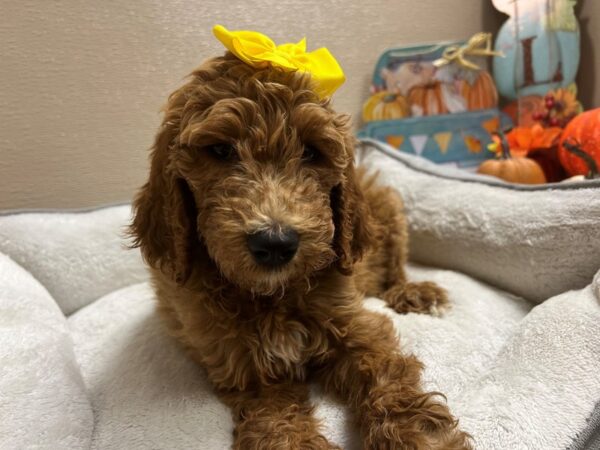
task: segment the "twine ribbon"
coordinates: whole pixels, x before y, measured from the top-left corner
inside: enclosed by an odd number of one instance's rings
[[[496,51],[492,49],[492,37],[491,33],[485,33],[481,32],[474,35],[469,39],[467,43],[461,46],[456,45],[447,47],[444,51],[442,57],[434,61],[435,67],[441,67],[445,65],[455,63],[465,68],[473,70],[481,70],[481,67],[466,58],[468,57],[491,56],[505,56],[501,51]]]

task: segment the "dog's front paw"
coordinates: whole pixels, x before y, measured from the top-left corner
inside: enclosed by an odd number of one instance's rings
[[[411,417],[406,417],[406,412],[398,415],[390,414],[371,421],[365,436],[363,448],[370,450],[469,450],[473,449],[470,435],[461,431],[457,426],[457,422],[450,418],[443,405],[439,405],[439,411],[432,409],[423,413],[417,413]]]
[[[373,429],[363,447],[366,450],[469,450],[473,449],[469,435],[459,430],[452,430],[436,432],[421,431],[408,433],[396,438],[396,431],[393,423],[383,422],[377,429]]]
[[[235,431],[235,438],[233,450],[280,450],[284,449],[295,450],[341,450],[340,447],[330,442],[315,429],[315,422],[306,418],[306,420],[288,417],[284,419],[273,418],[273,421],[265,422],[270,419],[265,417],[260,420],[249,419],[238,425]]]
[[[436,316],[440,316],[450,306],[446,291],[435,283],[426,281],[427,282],[416,282],[393,286],[383,294],[383,299],[397,312],[402,314],[412,312],[430,314]]]

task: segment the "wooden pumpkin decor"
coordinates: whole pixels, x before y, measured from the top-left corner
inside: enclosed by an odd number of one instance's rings
[[[444,101],[440,83],[436,83],[432,84],[413,87],[408,94],[408,102],[410,103],[413,113],[418,110],[419,115],[428,116],[433,115],[446,114],[449,112]]]
[[[546,178],[542,169],[536,161],[525,157],[511,157],[508,144],[504,136],[493,135],[494,143],[490,145],[492,150],[497,152],[497,159],[484,161],[479,167],[477,173],[493,176],[512,183],[531,184],[542,184],[546,182]]]
[[[498,95],[494,81],[490,74],[486,70],[481,70],[472,85],[466,79],[462,87],[462,94],[466,101],[468,110],[475,110],[493,108],[497,107],[498,103]]]
[[[579,175],[586,175],[590,170],[589,164],[586,160],[567,148],[568,146],[575,147],[584,152],[592,158],[596,165],[600,166],[600,107],[578,115],[569,123],[562,134],[559,151],[560,162],[568,173],[572,176]]]
[[[363,120],[366,122],[378,120],[383,120],[398,119],[410,116],[410,107],[407,101],[402,95],[386,91],[382,91],[373,95],[367,100],[363,106]]]

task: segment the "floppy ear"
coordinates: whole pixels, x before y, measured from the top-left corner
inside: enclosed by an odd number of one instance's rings
[[[170,100],[164,121],[158,133],[152,150],[150,175],[148,181],[140,190],[133,202],[134,216],[129,231],[134,238],[133,247],[139,247],[144,258],[150,266],[160,269],[179,284],[184,284],[191,274],[194,252],[198,244],[198,238],[196,232],[196,208],[193,195],[187,183],[176,171],[171,162],[171,151],[176,134],[177,112],[177,96],[173,95]]]
[[[358,183],[358,178],[354,163],[354,150],[355,140],[348,125],[348,119],[344,116],[339,116],[336,120],[336,124],[344,136],[344,143],[347,159],[347,164],[342,182],[333,188],[331,194],[331,205],[333,213],[335,230],[334,237],[334,249],[338,257],[337,262],[337,267],[340,272],[348,275],[352,273],[354,263],[361,258],[372,242],[372,228],[369,208]]]

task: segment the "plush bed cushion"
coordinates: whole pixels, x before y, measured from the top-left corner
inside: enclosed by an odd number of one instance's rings
[[[83,213],[37,213],[0,217],[0,246],[24,267],[0,254],[0,417],[0,448],[88,448],[109,449],[176,448],[227,449],[231,442],[231,420],[226,409],[215,397],[202,372],[164,332],[154,312],[154,298],[138,251],[126,250],[120,237],[130,215],[129,207],[124,206]],[[559,294],[531,310],[533,304],[461,273],[413,266],[408,271],[413,280],[434,280],[449,290],[453,308],[443,318],[412,314],[401,316],[390,311],[380,300],[369,299],[366,305],[392,317],[404,349],[415,353],[426,363],[425,382],[428,389],[443,390],[462,427],[473,434],[480,449],[563,449],[594,436],[589,427],[595,403],[600,399],[600,274],[588,287]],[[345,409],[315,389],[313,395],[330,438],[351,450],[361,447]],[[405,194],[409,215],[420,207],[420,193],[405,189],[395,177],[414,180],[391,163],[388,156],[373,153],[366,158],[383,170],[381,179],[395,181]],[[498,265],[497,276],[501,281],[511,266]],[[488,226],[493,233],[496,221],[488,217]],[[448,208],[445,213],[460,216],[461,211]],[[67,320],[56,304],[61,304],[63,313],[73,312]],[[408,186],[425,189],[425,184],[413,183]],[[460,219],[445,218],[448,223],[461,223]]]
[[[131,211],[130,205],[123,205],[78,212],[26,212],[15,214],[0,214],[0,251],[10,256],[44,285],[63,311],[67,315],[116,288],[145,280],[148,276],[147,271],[139,262],[140,257],[137,249],[124,251],[127,245],[125,234]]]
[[[475,436],[478,449],[493,450],[546,449],[566,449],[586,425],[596,399],[600,398],[600,346],[597,339],[600,307],[591,287],[558,296],[530,311],[532,304],[455,272],[411,266],[408,273],[412,280],[433,280],[448,289],[453,307],[443,318],[413,314],[399,315],[388,309],[379,299],[369,299],[365,306],[392,317],[404,350],[416,353],[425,364],[426,388],[444,392],[453,411],[460,418],[461,426]],[[154,293],[146,282],[118,290],[81,309],[69,318],[76,352],[94,411],[95,425],[91,448],[105,450],[155,448],[159,449],[176,448],[228,449],[232,441],[232,422],[227,408],[218,401],[203,373],[165,333],[154,311]],[[361,449],[360,440],[345,408],[319,391],[315,385],[312,397],[318,406],[317,413],[324,421],[326,435],[347,450]]]
[[[5,255],[0,252],[0,449],[87,449],[92,435],[93,425],[93,413],[74,352],[69,327],[66,319],[50,294],[33,276]]]
[[[387,145],[371,140],[364,140],[361,155],[362,163],[374,171],[380,171],[379,181],[395,188],[403,195],[411,233],[411,259],[422,263],[459,270],[536,302],[540,302],[565,291],[584,287],[600,267],[600,180],[573,184],[556,184],[540,186],[511,185],[494,178],[471,174],[455,169],[437,166],[424,159],[398,151]]]

